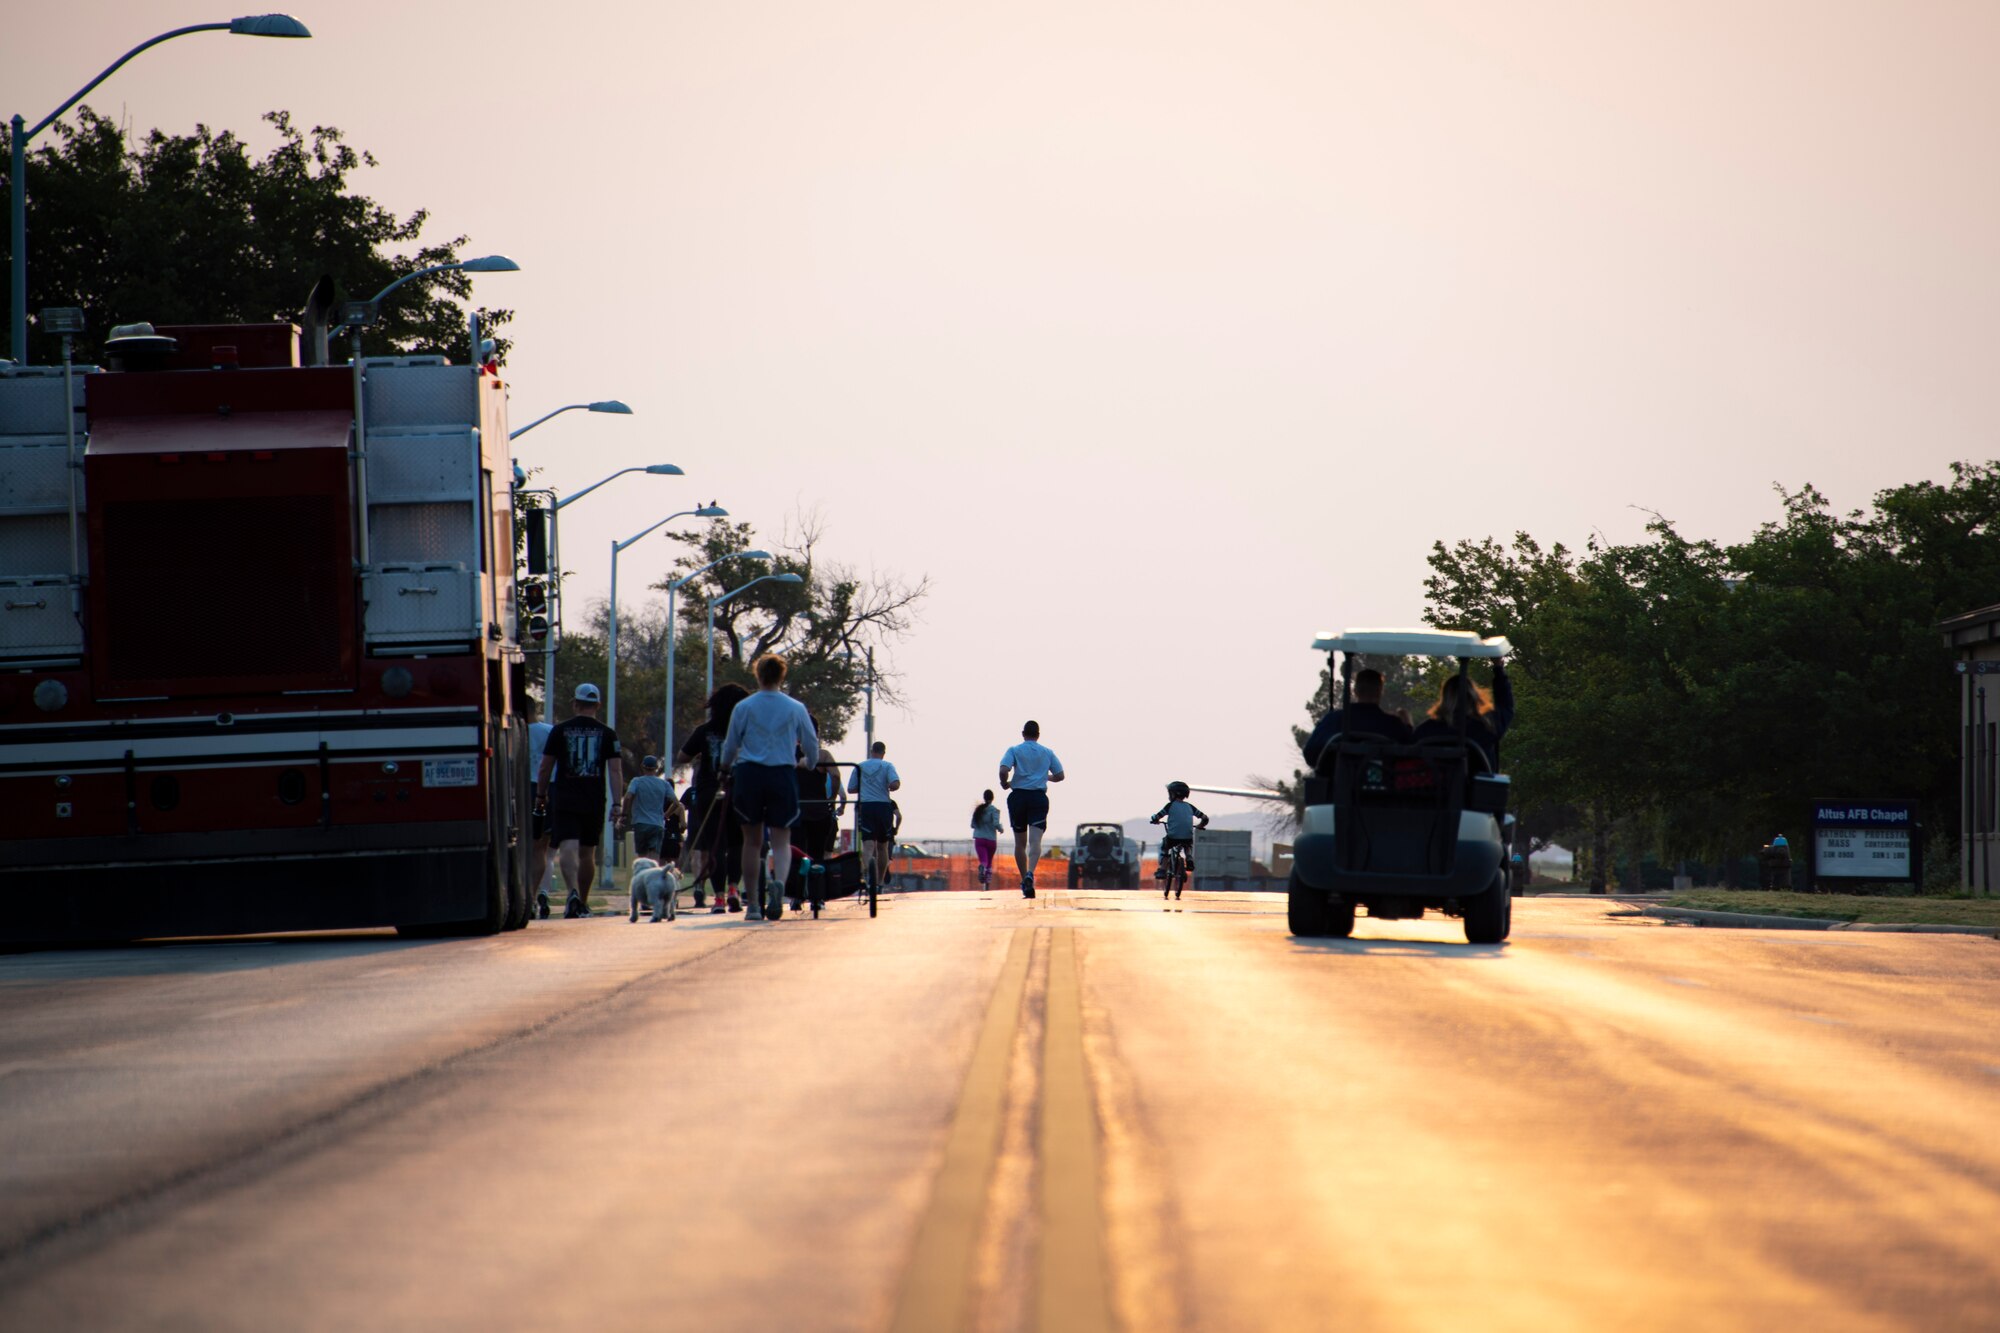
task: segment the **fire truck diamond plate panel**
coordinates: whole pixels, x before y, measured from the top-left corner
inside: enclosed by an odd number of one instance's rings
[[[418,426],[461,428],[480,419],[475,377],[465,367],[449,366],[436,358],[395,359],[364,362],[367,422],[371,435],[375,429]]]

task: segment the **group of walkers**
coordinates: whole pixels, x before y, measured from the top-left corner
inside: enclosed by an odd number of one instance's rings
[[[539,895],[552,847],[566,888],[565,917],[587,916],[607,813],[615,812],[615,831],[633,835],[635,855],[681,864],[698,908],[707,904],[712,914],[742,911],[753,921],[766,915],[759,894],[745,892],[746,875],[767,868],[773,885],[786,886],[796,908],[801,891],[790,876],[795,849],[813,863],[833,856],[841,819],[853,797],[861,854],[885,883],[900,822],[894,796],[903,784],[883,742],[876,741],[842,787],[837,762],[820,748],[818,724],[804,705],[783,691],[789,667],[782,656],[767,653],[752,666],[758,690],[726,682],[706,699],[705,717],[677,752],[689,766],[690,787],[678,798],[657,757],[647,755],[628,784],[618,735],[598,718],[600,691],[591,683],[576,686],[570,717],[557,724],[531,719],[529,741],[535,779],[530,872]],[[1030,720],[998,765],[1023,897],[1035,897],[1034,875],[1049,814],[1048,786],[1065,778],[1059,758],[1040,742],[1039,723]],[[989,788],[971,817],[982,885],[989,886],[1003,820]]]

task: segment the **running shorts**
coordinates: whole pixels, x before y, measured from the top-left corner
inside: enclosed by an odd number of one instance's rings
[[[558,847],[573,840],[583,847],[595,848],[600,845],[603,825],[605,821],[605,810],[601,806],[593,810],[580,810],[552,809],[548,815],[549,837],[552,845]]]
[[[1015,788],[1008,792],[1007,803],[1011,826],[1016,831],[1028,829],[1046,829],[1046,823],[1049,812],[1049,799],[1046,790],[1026,790]]]
[[[734,766],[731,796],[737,818],[744,824],[788,828],[798,820],[799,798],[793,766],[787,765],[768,765],[744,762]]]
[[[879,801],[858,802],[858,818],[861,838],[866,841],[886,841],[894,837],[893,812],[893,802]]]

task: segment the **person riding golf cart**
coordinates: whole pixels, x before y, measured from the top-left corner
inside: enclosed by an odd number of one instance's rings
[[[1413,741],[1372,734],[1334,734],[1327,740],[1305,782],[1303,817],[1287,893],[1290,931],[1300,937],[1350,936],[1358,906],[1379,919],[1414,919],[1433,908],[1462,918],[1468,942],[1488,944],[1505,940],[1511,927],[1510,858],[1514,821],[1506,812],[1508,784],[1461,716],[1451,728],[1428,724]],[[1415,629],[1324,632],[1312,644],[1340,668],[1343,707],[1352,701],[1354,675],[1361,659],[1427,656],[1459,660],[1458,684],[1447,697],[1472,697],[1469,663],[1476,658],[1498,662],[1512,649],[1507,640],[1462,632]]]

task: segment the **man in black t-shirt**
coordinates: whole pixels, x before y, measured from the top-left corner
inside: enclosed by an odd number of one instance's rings
[[[597,875],[597,852],[608,807],[606,781],[610,783],[610,800],[622,799],[624,783],[617,735],[596,718],[600,696],[596,685],[585,683],[576,686],[573,716],[553,727],[547,739],[538,777],[536,807],[548,809],[549,841],[558,848],[559,869],[571,892],[564,916],[589,916],[589,897]]]

